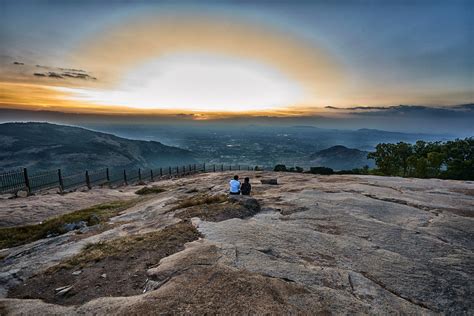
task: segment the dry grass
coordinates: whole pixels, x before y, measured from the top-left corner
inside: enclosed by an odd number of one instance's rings
[[[112,217],[116,216],[120,212],[132,206],[138,202],[138,198],[132,200],[111,202],[97,205],[92,207],[51,218],[39,224],[14,227],[0,228],[0,248],[7,248],[21,245],[45,238],[49,235],[60,235],[67,232],[64,227],[66,223],[73,223],[81,221],[85,222],[90,226],[105,222]]]
[[[164,249],[179,248],[187,242],[192,241],[201,237],[200,233],[188,221],[184,221],[157,231],[144,234],[126,236],[111,240],[88,245],[84,247],[82,251],[78,254],[57,266],[52,267],[48,272],[53,272],[60,268],[81,267],[90,262],[97,262],[108,257],[114,257],[129,256],[130,253],[141,252],[157,252]]]
[[[223,194],[215,195],[201,194],[197,194],[180,202],[169,211],[172,211],[189,207],[193,206],[214,204],[226,202],[228,201],[228,196]]]
[[[144,187],[136,191],[135,194],[142,195],[156,194],[161,193],[166,191],[164,188],[156,186],[153,186],[149,187]]]

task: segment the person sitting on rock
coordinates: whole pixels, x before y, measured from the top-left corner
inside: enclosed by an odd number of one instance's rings
[[[229,182],[230,188],[230,194],[233,195],[239,195],[240,193],[240,189],[241,185],[240,181],[237,180],[239,179],[238,175],[235,175],[233,179]]]
[[[251,189],[251,184],[249,182],[249,177],[247,177],[244,179],[244,183],[241,186],[241,194],[244,195],[250,195]]]

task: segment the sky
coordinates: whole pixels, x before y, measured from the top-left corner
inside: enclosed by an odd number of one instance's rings
[[[474,102],[474,1],[257,1],[165,1],[44,1],[0,0],[0,108],[4,109],[69,113],[118,114],[162,116],[188,115],[194,120],[207,120],[249,117],[269,117],[299,119],[321,124],[320,119],[349,126],[356,121],[369,127],[388,121],[402,129],[411,127],[407,122],[422,119],[424,126],[446,124],[442,129],[462,128],[467,133],[472,131],[468,120],[473,118],[473,107],[460,105]]]

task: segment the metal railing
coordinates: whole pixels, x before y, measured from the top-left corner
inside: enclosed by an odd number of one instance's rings
[[[254,170],[261,170],[261,167],[251,167],[247,165],[234,165],[214,164],[210,165],[202,164],[193,164],[189,165],[164,167],[153,169],[111,169],[107,168],[103,169],[73,174],[63,174],[60,169],[30,174],[27,168],[0,173],[0,194],[16,194],[20,191],[24,191],[28,194],[54,189],[58,189],[62,192],[72,191],[82,187],[91,188],[104,185],[117,186],[156,181],[163,179],[175,177],[180,177],[197,173],[212,172]]]

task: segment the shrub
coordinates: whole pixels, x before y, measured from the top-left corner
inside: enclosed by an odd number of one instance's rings
[[[150,187],[144,187],[136,191],[135,194],[142,195],[155,194],[160,193],[166,191],[166,190],[160,187],[156,186],[152,186]]]
[[[332,168],[322,167],[311,167],[309,173],[316,174],[325,175],[329,175],[334,174],[334,170]]]
[[[285,165],[281,164],[279,164],[274,167],[274,171],[279,172],[286,172],[288,171]]]

